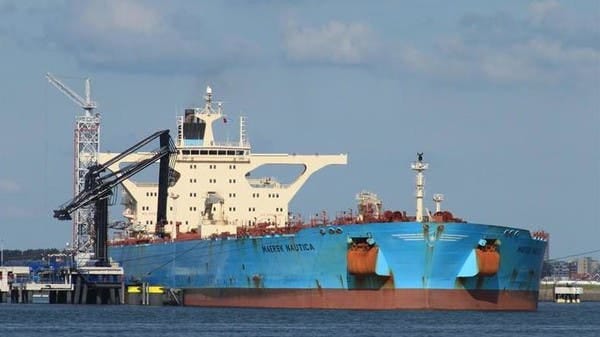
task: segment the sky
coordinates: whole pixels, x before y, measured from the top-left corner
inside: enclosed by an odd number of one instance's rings
[[[307,216],[322,210],[334,213],[356,207],[355,194],[365,189],[378,194],[387,209],[414,211],[414,176],[409,165],[421,151],[431,168],[427,171],[426,206],[433,210],[432,193],[444,193],[444,206],[457,216],[473,222],[513,226],[550,232],[550,256],[556,258],[600,249],[600,1],[376,1],[293,1],[253,0],[200,1],[0,1],[0,239],[6,249],[64,247],[71,236],[71,223],[52,219],[52,210],[72,198],[73,126],[80,109],[43,78],[48,71],[82,94],[84,77],[92,78],[92,95],[102,116],[101,151],[121,151],[158,129],[175,129],[176,116],[187,106],[200,104],[206,85],[212,86],[216,100],[222,100],[230,120],[246,115],[248,137],[256,153],[349,153],[349,165],[328,167],[314,175],[290,204],[291,209]],[[220,126],[221,138],[237,139],[237,125]]]

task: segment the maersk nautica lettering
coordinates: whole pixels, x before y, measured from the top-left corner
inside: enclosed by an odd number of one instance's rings
[[[274,245],[263,245],[262,248],[263,253],[273,253],[286,252],[284,251],[291,252],[308,251],[315,250],[314,246],[310,243],[301,243],[299,244]]]

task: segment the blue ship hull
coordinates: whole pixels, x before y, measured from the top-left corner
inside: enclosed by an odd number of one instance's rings
[[[452,309],[535,310],[546,241],[532,236],[530,231],[507,227],[466,223],[439,223],[393,222],[305,228],[294,234],[209,240],[205,239],[109,246],[109,256],[124,267],[127,283],[144,282],[183,290],[185,305],[224,306],[378,309]],[[357,271],[349,253],[357,243],[377,247],[371,259],[372,267],[369,271]],[[480,249],[492,245],[499,258],[499,264],[490,272],[481,260]]]

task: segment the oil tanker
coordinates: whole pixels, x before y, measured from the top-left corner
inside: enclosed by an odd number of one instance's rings
[[[215,123],[228,123],[221,102],[213,102],[212,90],[208,86],[203,107],[186,109],[177,121],[176,166],[179,179],[168,191],[166,222],[157,236],[156,212],[157,184],[127,180],[123,182],[124,194],[122,201],[128,230],[108,244],[108,256],[123,266],[127,283],[145,282],[182,291],[184,305],[195,306],[290,308],[367,309],[536,310],[541,270],[548,234],[519,228],[467,222],[442,209],[443,194],[434,194],[435,212],[430,212],[424,205],[424,174],[428,167],[421,152],[410,166],[416,175],[416,213],[412,215],[399,211],[386,211],[376,194],[364,191],[357,195],[358,210],[344,212],[330,218],[325,212],[305,220],[289,211],[288,204],[313,173],[328,165],[346,165],[348,155],[253,153],[246,134],[246,120],[241,116],[238,141],[216,141],[213,132]],[[290,182],[283,182],[275,177],[253,177],[256,169],[265,165],[301,165],[302,171]],[[151,158],[152,152],[136,152],[133,161]],[[99,153],[98,161],[104,163],[115,157],[113,153]],[[117,170],[122,163],[114,161],[112,169]]]

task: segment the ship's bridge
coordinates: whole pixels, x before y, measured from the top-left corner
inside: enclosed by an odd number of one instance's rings
[[[305,155],[282,153],[252,153],[245,131],[245,118],[240,118],[239,142],[214,141],[213,122],[227,118],[223,112],[222,103],[212,104],[212,90],[208,87],[204,107],[186,109],[184,116],[178,117],[177,130],[177,157],[175,169],[180,175],[178,182],[169,189],[166,232],[175,232],[176,224],[182,232],[196,230],[203,236],[225,232],[235,233],[236,226],[250,226],[260,222],[268,222],[278,226],[288,223],[288,204],[312,174],[326,166],[335,164],[342,165],[347,164],[347,154],[324,155],[320,154]],[[126,218],[134,225],[145,226],[147,232],[153,232],[156,212],[157,184],[128,180],[123,182],[125,193],[123,200]],[[249,177],[249,173],[264,165],[301,165],[302,171],[289,183],[283,184],[275,177]],[[139,152],[130,155],[126,161],[137,161],[152,157],[152,152]],[[98,160],[102,163],[114,158],[114,153],[99,153]],[[117,162],[108,169],[117,169],[122,162]]]

